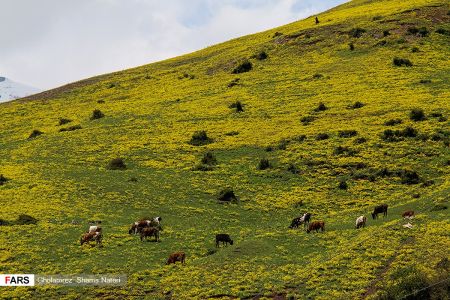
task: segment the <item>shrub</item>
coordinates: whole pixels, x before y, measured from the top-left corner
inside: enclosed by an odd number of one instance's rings
[[[215,254],[218,250],[214,248],[209,248],[204,255],[204,257],[209,256]]]
[[[328,109],[324,103],[322,102],[321,101],[318,105],[318,106],[314,111],[318,112],[320,111],[324,111]]]
[[[264,159],[261,159],[258,165],[258,169],[261,170],[265,170],[271,167],[270,161],[266,158],[262,158]]]
[[[236,112],[243,112],[244,110],[243,111],[243,106],[241,102],[240,101],[236,101],[236,102],[230,105],[229,108],[233,108],[236,109]]]
[[[310,116],[305,116],[300,119],[300,120],[303,125],[307,125],[311,123],[311,122],[315,120],[315,118],[316,117],[312,116],[308,115]]]
[[[6,220],[2,219],[0,219],[0,226],[5,226],[10,225],[10,222]]]
[[[380,20],[384,18],[383,17],[379,15],[375,16],[371,19],[374,21]]]
[[[366,31],[365,29],[357,27],[358,28],[354,28],[349,31],[349,35],[352,37],[357,38],[361,37]]]
[[[429,79],[423,79],[419,81],[419,83],[424,84],[432,83],[431,82],[431,80]]]
[[[59,121],[59,126],[64,125],[68,123],[72,122],[72,120],[64,118],[60,118]]]
[[[412,138],[410,137],[415,137],[419,134],[417,130],[413,128],[408,126],[403,130],[394,130],[396,131],[389,129],[385,130],[382,135],[382,139],[386,141],[395,141],[402,140],[403,137],[407,137]]]
[[[298,174],[300,172],[296,165],[292,163],[290,163],[287,168],[287,170],[293,174]]]
[[[359,137],[354,140],[354,144],[362,144],[367,142],[367,139],[363,137]]]
[[[384,293],[380,295],[379,299],[387,300],[402,299],[408,300],[423,299],[421,300],[432,299],[431,294],[432,288],[429,283],[426,274],[422,273],[413,265],[410,265],[397,270],[392,274],[387,282],[388,284],[384,289]],[[436,286],[432,287],[436,289]]]
[[[24,214],[20,214],[14,223],[14,224],[19,225],[26,225],[35,224],[39,221],[38,220],[31,216]]]
[[[255,58],[259,60],[264,60],[268,58],[268,56],[266,52],[264,51],[263,51],[259,52],[259,53],[255,55]]]
[[[239,78],[236,78],[234,79],[230,82],[229,82],[227,86],[230,87],[232,87],[238,85],[238,84],[240,80]]]
[[[386,37],[390,35],[390,34],[389,30],[384,30],[383,32],[383,36]]]
[[[450,30],[447,30],[443,28],[438,28],[436,31],[436,33],[444,35],[450,35]]]
[[[232,72],[233,74],[237,74],[247,72],[251,70],[252,68],[252,63],[250,61],[246,60],[242,62],[239,65],[234,68]]]
[[[339,155],[354,156],[357,152],[357,151],[345,146],[339,146],[335,148],[334,153],[335,155]]]
[[[342,180],[341,180],[338,185],[338,188],[342,190],[346,190],[348,189],[348,185],[346,181]]]
[[[192,136],[190,142],[189,140],[189,144],[196,146],[200,146],[208,144],[213,142],[213,140],[207,136],[207,135],[206,131],[196,131]]]
[[[398,171],[397,173],[401,180],[401,183],[404,184],[410,185],[414,184],[418,184],[420,180],[420,178],[417,172],[416,171],[408,170],[400,170],[402,171]]]
[[[329,138],[329,135],[326,133],[320,133],[316,136],[316,140],[324,140]]]
[[[279,143],[277,147],[278,150],[286,150],[287,146],[290,142],[288,139],[282,139]]]
[[[60,132],[71,131],[82,129],[81,125],[73,125],[75,126],[71,126],[67,128],[62,128],[59,130]]]
[[[225,133],[226,136],[234,136],[239,135],[239,132],[235,131],[233,131]]]
[[[136,177],[132,177],[127,181],[132,182],[138,182],[138,179]]]
[[[304,142],[302,141],[306,140],[307,136],[305,135],[299,135],[299,136],[293,138],[295,141],[300,142]]]
[[[413,65],[411,61],[407,59],[395,57],[393,60],[393,64],[396,66],[402,66],[411,67]]]
[[[416,109],[412,109],[410,113],[410,119],[414,121],[422,121],[426,119],[426,118],[425,114],[423,110],[418,108],[414,108]]]
[[[277,37],[283,35],[283,33],[279,32],[275,32],[273,36],[273,37]]]
[[[318,73],[317,73],[313,75],[313,79],[320,79],[324,77],[322,74]]]
[[[349,138],[357,135],[359,133],[355,130],[342,130],[338,132],[338,136],[344,138]]]
[[[350,109],[357,109],[362,108],[365,104],[359,101],[356,101],[356,102],[349,106],[347,107]]]
[[[413,47],[412,49],[411,47],[411,51],[412,53],[416,53],[420,51],[418,47]]]
[[[398,119],[392,119],[385,122],[384,125],[389,126],[393,126],[399,124],[403,123],[402,122],[402,120],[397,118]]]
[[[110,83],[112,84],[109,84],[108,88],[113,88],[117,85],[114,83]]]
[[[353,43],[350,43],[348,44],[349,48],[350,51],[354,51],[355,48]]]
[[[125,170],[127,168],[122,158],[115,158],[110,161],[107,166],[107,169],[112,170]]]
[[[5,175],[1,174],[0,175],[0,186],[6,183],[9,179],[3,176]]]
[[[99,119],[104,117],[104,115],[99,109],[95,109],[92,114],[92,115],[90,119],[92,120]]]
[[[238,199],[231,188],[230,189],[229,187],[224,189],[219,192],[218,199],[219,201],[232,202],[237,202],[238,200]]]
[[[106,102],[103,100],[98,100],[97,103],[102,104]]]
[[[33,130],[31,134],[30,134],[28,138],[30,139],[35,138],[38,136],[43,134],[44,133],[39,130],[35,130],[37,129]]]
[[[205,153],[201,161],[202,164],[209,165],[213,165],[217,164],[217,160],[215,156],[212,152],[209,152]]]
[[[422,37],[424,37],[428,36],[429,32],[427,28],[425,27],[418,28],[416,27],[411,27],[407,29],[408,33],[414,35],[418,35]]]

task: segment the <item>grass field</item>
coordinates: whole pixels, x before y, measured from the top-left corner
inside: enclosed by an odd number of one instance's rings
[[[450,242],[449,199],[450,35],[450,6],[447,1],[355,0],[318,15],[320,22],[317,26],[313,17],[257,34],[243,37],[189,54],[149,65],[88,79],[25,99],[0,104],[0,173],[8,180],[0,185],[0,219],[10,223],[0,227],[0,273],[67,274],[128,274],[128,283],[125,287],[71,288],[64,287],[0,288],[0,298],[13,299],[134,299],[238,299],[449,299],[448,263]],[[161,243],[143,242],[127,233],[131,223],[143,216],[162,216]],[[315,220],[324,220],[326,231],[320,234],[288,229],[291,219],[309,211]],[[79,246],[80,235],[87,229],[89,220],[101,220],[104,232],[103,247]],[[208,150],[218,159],[209,171],[193,171]],[[187,256],[187,265],[165,265],[169,253],[183,250]],[[240,200],[236,203],[219,203],[217,196],[225,187],[231,187]],[[214,235],[229,232],[235,245],[215,250]],[[212,140],[208,145],[196,146],[189,143],[194,132],[204,130]],[[389,204],[388,217],[372,220],[370,214],[376,204]],[[405,229],[401,213],[412,208],[416,213],[412,229]],[[13,222],[22,213],[38,219],[36,225],[18,225]],[[121,157],[127,170],[108,170],[109,161]],[[367,227],[356,231],[354,221],[361,213],[368,217]],[[236,74],[232,71],[247,59],[253,65],[250,71]],[[409,60],[413,66],[395,66],[395,57]],[[262,171],[257,166],[264,157],[272,166]],[[243,113],[229,107],[238,100],[243,104]],[[96,108],[102,111],[104,118],[89,119]],[[406,295],[435,284],[410,298]],[[29,139],[33,130],[40,130],[42,134]],[[72,121],[58,126],[60,117]],[[424,118],[419,112],[410,117],[413,109],[423,110]],[[80,129],[59,132],[77,124]],[[341,181],[347,183],[347,189],[338,188]],[[267,59],[254,57],[264,51]]]

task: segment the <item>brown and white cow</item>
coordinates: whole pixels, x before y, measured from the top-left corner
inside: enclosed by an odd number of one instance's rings
[[[174,252],[176,253],[172,253],[169,257],[166,264],[168,265],[173,263],[174,264],[178,261],[182,263],[183,265],[185,262],[185,256],[186,256],[184,252]]]
[[[317,233],[320,229],[323,232],[325,229],[325,222],[323,221],[314,221],[308,225],[307,233],[309,233],[313,230],[315,230]]]
[[[87,232],[82,235],[80,239],[80,244],[82,245],[91,241],[95,241],[97,245],[101,244],[102,239],[102,235],[101,232]]]
[[[358,217],[356,220],[356,229],[358,229],[362,227],[365,227],[367,219],[366,217],[362,215],[363,216]]]
[[[129,234],[133,234],[132,233],[136,234],[141,232],[143,228],[150,227],[160,227],[161,230],[161,224],[162,218],[160,217],[156,217],[151,220],[141,220],[134,222],[131,226],[129,230]]]

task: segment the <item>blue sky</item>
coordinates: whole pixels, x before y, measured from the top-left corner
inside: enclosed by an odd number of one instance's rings
[[[40,0],[0,0],[0,27],[2,31],[0,53],[0,76],[5,76],[17,81],[43,89],[47,89],[92,76],[137,66],[191,52],[233,38],[283,25],[328,9],[345,2],[345,0],[166,0]]]

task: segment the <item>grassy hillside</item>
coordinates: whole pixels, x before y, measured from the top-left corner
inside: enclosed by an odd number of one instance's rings
[[[128,285],[118,288],[1,288],[0,298],[21,298],[190,299],[194,298],[355,299],[401,299],[416,289],[437,284],[420,292],[417,299],[447,299],[450,237],[449,205],[450,179],[449,123],[450,111],[450,6],[447,1],[355,0],[319,15],[319,24],[310,18],[258,34],[243,37],[184,56],[120,72],[95,77],[24,99],[0,105],[0,184],[1,218],[0,235],[0,273],[69,274],[113,273],[128,274]],[[164,227],[160,243],[140,242],[138,237],[128,235],[129,224],[143,216],[162,216]],[[288,229],[291,219],[307,211],[313,213],[313,220],[325,220],[326,230],[321,234]],[[79,246],[79,238],[90,220],[103,220],[104,247]],[[229,233],[236,244],[215,251],[214,235],[221,232]],[[164,266],[169,253],[183,250],[187,256],[187,265]],[[217,194],[226,187],[232,188],[240,200],[236,203],[219,203]],[[369,216],[375,204],[389,204],[389,217],[374,220]],[[404,229],[401,213],[409,208],[416,211],[412,229]],[[206,131],[210,143],[196,147],[190,141],[196,131]],[[23,213],[38,219],[37,225],[19,225],[16,219]],[[356,231],[354,221],[361,213],[369,217],[367,227]],[[121,157],[127,170],[108,170],[109,161]],[[202,157],[209,151],[217,158],[217,165],[201,165]],[[246,61],[253,67],[248,72],[232,73]],[[105,115],[101,119],[90,119],[96,108]],[[259,169],[260,159],[268,159],[270,168]],[[238,101],[242,104],[243,113],[231,107]],[[72,121],[59,126],[61,117]],[[36,129],[43,134],[29,135]]]

